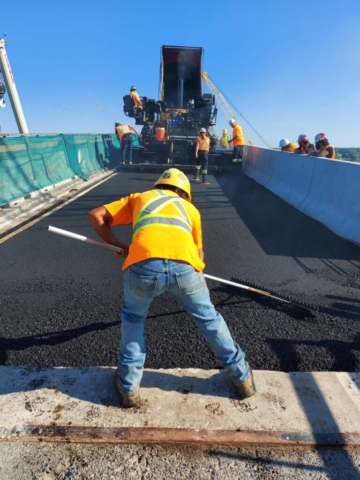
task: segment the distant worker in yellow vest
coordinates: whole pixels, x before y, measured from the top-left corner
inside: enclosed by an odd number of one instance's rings
[[[291,143],[288,139],[284,138],[286,139],[281,139],[279,143],[279,147],[280,147],[282,151],[293,153],[298,147],[297,146],[295,143]]]
[[[136,133],[140,138],[141,135],[135,128],[129,125],[118,123],[120,122],[115,122],[115,132],[121,146],[121,164],[132,164],[132,160],[133,140],[132,131]]]
[[[194,179],[200,181],[199,175],[200,169],[201,171],[202,179],[201,184],[211,184],[207,179],[208,160],[208,156],[210,148],[210,140],[207,136],[206,128],[201,128],[199,132],[200,136],[197,139],[196,149],[195,152],[195,156],[198,160],[195,170]]]
[[[244,137],[242,129],[235,119],[231,119],[229,122],[230,125],[233,129],[233,136],[229,141],[229,143],[233,143],[233,157],[232,162],[242,162],[243,155]]]
[[[130,90],[130,95],[134,102],[134,104],[135,108],[143,108],[143,104],[137,92],[137,90],[135,86],[132,86]]]
[[[336,153],[334,147],[331,146],[329,142],[328,138],[325,133],[320,133],[315,136],[315,141],[316,151],[310,155],[320,157],[331,159],[336,159]]]
[[[146,354],[146,346],[144,336],[144,326],[152,301],[167,291],[191,317],[200,332],[209,344],[222,367],[226,369],[230,380],[236,389],[238,397],[242,400],[256,394],[252,372],[241,348],[234,340],[224,319],[211,302],[209,291],[203,273],[205,267],[200,213],[192,203],[190,182],[184,173],[177,169],[171,168],[162,173],[151,190],[131,194],[114,202],[93,209],[89,214],[89,219],[95,231],[106,243],[123,248],[122,253],[116,253],[117,258],[125,259],[122,268],[123,272],[124,303],[121,310],[121,337],[118,367],[115,373],[114,384],[121,398],[123,408],[133,408],[141,405],[140,388]],[[116,236],[121,230],[112,231],[114,226],[132,224],[133,230],[131,245],[120,242]],[[159,406],[159,399],[153,397],[153,408]]]
[[[309,155],[313,153],[315,151],[315,147],[314,144],[310,143],[309,137],[305,134],[300,134],[298,138],[298,142],[299,146],[294,152],[294,153],[299,154],[305,154]]]
[[[222,135],[219,140],[219,146],[220,148],[224,148],[228,149],[229,147],[229,138],[228,134],[227,129],[223,129],[222,134]]]

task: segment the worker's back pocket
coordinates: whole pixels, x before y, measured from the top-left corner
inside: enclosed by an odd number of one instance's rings
[[[176,273],[176,278],[178,286],[181,292],[188,295],[191,294],[199,293],[203,290],[207,288],[205,280],[203,274],[200,272],[196,272],[192,267],[187,270],[183,272]]]
[[[130,291],[134,294],[142,298],[152,298],[155,294],[159,277],[154,275],[141,275],[134,272],[130,269],[128,273],[129,285]]]

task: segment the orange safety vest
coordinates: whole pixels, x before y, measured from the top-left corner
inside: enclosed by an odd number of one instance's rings
[[[121,125],[116,127],[117,135],[120,142],[121,144],[123,136],[126,134],[131,133],[131,131],[128,125]]]
[[[336,153],[334,147],[333,147],[330,145],[328,145],[326,149],[326,150],[330,147],[333,149],[331,157],[327,157],[325,158],[336,159]]]
[[[244,145],[244,137],[242,129],[239,125],[237,123],[233,129],[233,137],[239,137],[233,140],[233,145],[236,146],[240,146]]]
[[[205,151],[209,151],[210,147],[210,139],[207,137],[203,138],[199,137],[197,138],[197,142],[199,145],[199,150]]]
[[[131,96],[135,103],[135,106],[141,105],[141,101],[139,95],[135,92],[130,92],[130,96]]]
[[[133,264],[151,258],[164,258],[182,261],[191,265],[198,271],[202,271],[205,265],[199,256],[198,249],[202,248],[202,234],[200,213],[193,204],[179,197],[174,192],[156,189],[140,194],[134,194],[104,206],[112,217],[111,226],[133,223],[133,233],[132,242],[129,249],[129,254],[124,263],[122,269],[124,270]]]

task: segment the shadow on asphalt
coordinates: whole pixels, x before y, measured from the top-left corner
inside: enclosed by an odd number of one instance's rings
[[[215,176],[217,181],[222,190],[220,196],[226,196],[253,236],[267,255],[312,258],[319,258],[331,263],[329,259],[360,260],[360,249],[351,243],[340,238],[318,222],[302,213],[242,173],[238,178],[238,182],[234,182],[233,176],[224,174]],[[213,192],[212,197],[217,193]]]

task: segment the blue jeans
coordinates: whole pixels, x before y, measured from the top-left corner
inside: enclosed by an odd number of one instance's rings
[[[208,159],[208,153],[207,151],[199,150],[198,153],[198,159],[200,163],[201,166],[202,182],[205,182],[207,179]]]
[[[243,158],[243,146],[241,145],[236,145],[238,146],[234,146],[233,151],[233,159],[237,159],[238,160]]]
[[[124,305],[121,310],[122,324],[122,335],[120,345],[120,354],[118,364],[120,385],[125,394],[132,395],[138,390],[142,378],[146,352],[143,334],[145,321],[152,300],[166,291],[170,292],[181,306],[189,313],[200,331],[212,348],[221,366],[227,370],[231,379],[236,383],[241,383],[247,380],[250,372],[248,364],[245,360],[245,354],[239,345],[235,343],[223,318],[215,309],[211,302],[209,293],[203,273],[197,271],[189,264],[178,261],[163,259],[151,259],[131,265],[124,273]]]
[[[121,146],[122,160],[123,163],[128,163],[132,162],[132,157],[133,141],[132,134],[127,134],[123,137]]]

